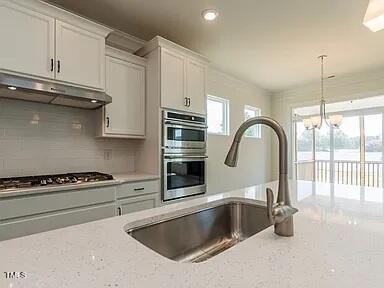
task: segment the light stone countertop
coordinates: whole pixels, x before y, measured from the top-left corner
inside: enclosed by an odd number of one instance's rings
[[[106,186],[119,185],[125,183],[141,181],[146,181],[159,179],[160,177],[157,175],[142,173],[130,172],[132,173],[122,173],[112,174],[113,180],[93,182],[87,182],[79,184],[52,185],[44,186],[38,186],[29,188],[21,189],[12,189],[0,190],[0,199],[10,197],[45,193],[54,192],[74,190],[81,189],[101,187]]]
[[[272,187],[276,190],[276,182],[242,189],[226,193],[203,197],[135,213],[6,241],[0,243],[0,287],[26,287],[30,288],[61,287],[152,287],[160,288],[183,287],[203,288],[214,287],[293,287],[297,288],[336,287],[383,287],[384,279],[384,191],[380,189],[316,183],[301,181],[290,182],[292,203],[300,210],[294,217],[295,237],[286,238],[275,235],[271,227],[253,236],[207,261],[199,263],[178,263],[161,256],[138,242],[125,233],[124,227],[151,222],[234,199],[243,199],[247,202],[265,201],[265,186]],[[28,277],[21,279],[5,279],[2,271],[12,271],[25,272]]]
[[[142,173],[134,172],[136,173],[124,173],[112,174],[114,179],[118,181],[120,181],[120,183],[124,183],[142,181],[147,181],[160,179],[160,176],[158,175]]]

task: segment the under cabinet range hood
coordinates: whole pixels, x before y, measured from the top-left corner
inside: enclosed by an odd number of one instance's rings
[[[51,104],[67,106],[88,109],[95,109],[99,107],[112,102],[112,97],[103,92],[84,88],[75,87],[68,85],[52,82],[40,80],[3,73],[0,73],[0,97],[30,101]]]

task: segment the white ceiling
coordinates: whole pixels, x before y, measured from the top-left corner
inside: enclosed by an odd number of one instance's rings
[[[327,103],[326,108],[326,113],[334,113],[347,111],[356,110],[375,108],[382,108],[384,105],[384,96],[378,96],[360,99],[344,101],[331,103]],[[306,116],[319,115],[319,111],[320,107],[318,103],[318,105],[303,107],[295,108],[293,112],[296,116]]]
[[[340,75],[373,69],[384,65],[384,31],[373,33],[361,24],[368,4],[368,0],[195,0],[96,0],[90,1],[80,0],[49,0],[54,3],[148,41],[155,35],[160,35],[205,55],[209,57],[213,65],[225,71],[254,83],[269,90],[276,91],[319,79],[319,64],[316,57],[321,54],[329,54],[325,67],[329,74]],[[202,9],[215,7],[219,12],[219,18],[213,23],[205,23],[200,16]]]

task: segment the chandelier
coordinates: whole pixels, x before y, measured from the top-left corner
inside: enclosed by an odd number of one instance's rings
[[[321,90],[320,111],[320,115],[318,116],[311,117],[303,120],[304,127],[308,130],[312,130],[316,128],[321,129],[323,122],[329,127],[338,128],[341,124],[343,119],[343,115],[331,115],[328,117],[326,113],[326,102],[324,98],[324,58],[328,57],[326,56],[328,55],[321,55],[317,58],[321,60]],[[326,77],[328,78],[326,79],[331,78],[335,76],[329,76],[331,77]]]

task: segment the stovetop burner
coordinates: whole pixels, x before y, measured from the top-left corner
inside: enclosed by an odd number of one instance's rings
[[[20,177],[4,178],[0,178],[0,190],[11,189],[17,189],[33,187],[40,186],[57,185],[74,184],[80,184],[86,182],[94,182],[101,181],[114,180],[112,175],[96,172],[86,172],[84,173],[78,173],[58,174],[50,175],[30,176]]]

